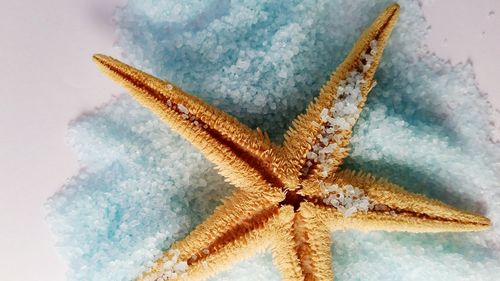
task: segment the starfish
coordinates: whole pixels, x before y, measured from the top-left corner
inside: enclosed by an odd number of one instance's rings
[[[286,134],[282,145],[273,144],[267,135],[259,129],[253,130],[226,113],[185,92],[179,87],[136,69],[108,56],[97,54],[92,58],[103,71],[126,88],[142,104],[151,110],[200,150],[217,168],[219,173],[237,188],[209,217],[182,240],[176,242],[159,256],[137,280],[158,281],[176,279],[203,280],[260,251],[271,250],[274,262],[284,280],[332,280],[331,233],[338,230],[352,229],[366,231],[439,232],[485,231],[490,225],[489,219],[451,207],[441,202],[408,192],[384,179],[377,178],[367,173],[345,169],[341,165],[349,151],[348,145],[355,125],[369,92],[375,85],[374,75],[386,44],[399,15],[399,5],[393,4],[386,8],[362,34],[346,58],[322,88],[318,97],[314,99],[304,112],[295,119]]]

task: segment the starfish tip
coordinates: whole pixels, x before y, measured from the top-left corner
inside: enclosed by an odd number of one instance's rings
[[[96,64],[100,70],[104,72],[105,74],[109,74],[108,71],[110,71],[110,66],[112,65],[116,65],[116,59],[115,61],[112,57],[102,54],[93,54],[92,57],[92,59]]]
[[[100,64],[101,64],[105,61],[109,59],[109,57],[103,54],[99,54],[97,53],[92,55],[92,59],[95,63]]]
[[[399,12],[400,8],[400,5],[397,3],[393,3],[391,4],[387,7],[388,12],[389,11],[392,11],[393,13],[395,12]]]
[[[400,12],[400,8],[399,4],[395,3],[393,3],[386,7],[385,11],[380,14],[379,19],[382,23],[383,27],[384,26],[392,27],[396,22],[399,16]]]

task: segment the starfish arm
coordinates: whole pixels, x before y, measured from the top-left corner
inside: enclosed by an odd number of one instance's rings
[[[294,215],[292,215],[289,220],[283,222],[277,229],[276,234],[278,238],[273,244],[271,250],[272,252],[274,265],[278,268],[284,281],[299,281],[303,280],[303,276],[299,256],[297,250],[297,244],[295,240],[294,230]]]
[[[320,207],[321,213],[332,229],[384,230],[389,231],[426,232],[452,232],[481,231],[490,227],[490,220],[480,215],[469,213],[447,205],[439,201],[406,191],[400,187],[383,179],[378,179],[368,174],[344,170],[336,174],[334,182],[340,186],[348,184],[361,189],[371,202],[372,208],[366,212],[358,212],[351,216],[346,218],[339,212],[332,208]]]
[[[248,186],[274,185],[282,188],[282,181],[273,170],[273,164],[276,149],[267,136],[258,129],[254,131],[241,123],[233,117],[222,111],[185,92],[177,86],[152,76],[108,56],[102,55],[94,55],[93,59],[103,72],[125,87],[137,101],[151,110],[196,147],[211,161],[217,165],[221,174],[233,184],[239,187]]]
[[[249,255],[253,252],[267,247],[267,241],[270,235],[268,225],[273,225],[280,212],[278,202],[284,199],[283,193],[275,189],[247,191],[240,189],[226,199],[223,204],[216,208],[214,213],[182,240],[175,242],[155,263],[143,276],[141,280],[149,280],[151,276],[156,277],[166,273],[161,270],[172,260],[172,253],[178,253],[176,259],[187,263],[188,267],[187,274],[191,280],[201,280],[225,268],[234,262]]]
[[[349,54],[340,66],[336,70],[322,88],[318,97],[307,107],[306,111],[295,119],[285,136],[283,148],[284,167],[282,169],[287,171],[287,176],[286,182],[288,186],[295,186],[303,180],[316,181],[320,178],[334,172],[348,154],[347,146],[350,140],[352,128],[359,116],[369,92],[374,85],[373,77],[390,34],[397,20],[400,8],[396,3],[386,8],[365,31],[358,40]]]
[[[333,280],[333,273],[331,269],[332,261],[330,248],[331,244],[330,231],[326,224],[318,217],[314,214],[314,205],[307,203],[302,203],[298,212],[294,214],[293,220],[285,223],[278,230],[279,240],[274,243],[272,247],[274,262],[282,274],[284,280],[294,281],[305,280],[311,281],[318,280]]]

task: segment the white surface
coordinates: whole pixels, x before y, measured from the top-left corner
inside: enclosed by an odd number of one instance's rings
[[[64,280],[64,263],[57,253],[52,235],[44,219],[45,214],[43,204],[66,180],[78,171],[75,155],[65,143],[64,136],[68,122],[83,112],[101,104],[121,90],[97,71],[90,59],[91,53],[98,52],[115,55],[117,51],[112,49],[112,31],[103,21],[116,3],[125,1],[74,0],[18,1],[0,0],[0,212],[0,280],[54,280]],[[428,46],[439,55],[456,63],[472,59],[481,90],[488,94],[496,108],[500,108],[500,61],[497,56],[500,49],[500,1],[489,0],[442,0],[438,1],[425,1],[423,7],[431,27]]]

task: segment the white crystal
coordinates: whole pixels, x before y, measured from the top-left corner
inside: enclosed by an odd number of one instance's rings
[[[165,270],[169,270],[174,266],[174,262],[170,260],[169,260],[165,262],[163,266],[163,267]]]
[[[320,188],[325,196],[323,202],[334,207],[342,213],[345,217],[349,217],[358,211],[362,211],[365,212],[369,210],[370,206],[369,199],[364,194],[363,190],[348,184],[341,187],[337,184],[327,185],[323,183],[320,183]]]
[[[308,152],[306,156],[308,158],[306,159],[314,160],[319,156],[315,153],[311,151],[312,152]]]
[[[174,270],[179,271],[183,271],[183,272],[187,270],[188,269],[188,265],[187,262],[183,261],[182,261],[178,263],[174,266]]]
[[[177,104],[177,107],[181,113],[185,114],[189,114],[190,113],[188,109],[189,108],[187,108],[182,104],[178,103],[180,104]]]
[[[331,153],[336,149],[337,145],[338,144],[330,144],[319,151],[321,152],[319,153]]]

